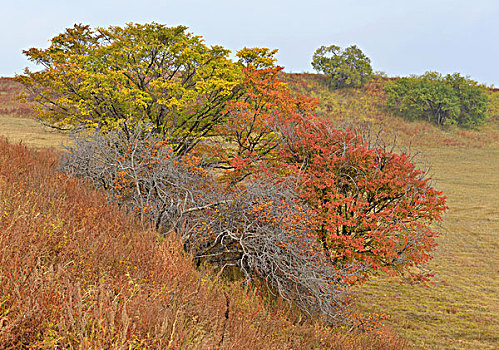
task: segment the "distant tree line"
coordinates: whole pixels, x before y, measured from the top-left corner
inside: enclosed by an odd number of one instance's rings
[[[470,79],[462,76],[458,73],[443,75],[437,72],[428,72],[422,75],[399,78],[386,84],[385,90],[388,96],[387,103],[389,107],[405,116],[410,118],[423,119],[440,126],[454,124],[462,126],[474,126],[482,124],[487,118],[488,114],[489,102],[485,87]],[[373,73],[369,58],[355,45],[342,49],[337,45],[322,46],[315,51],[312,60],[312,66],[315,70],[329,76],[331,86],[336,89],[361,87],[373,77]]]

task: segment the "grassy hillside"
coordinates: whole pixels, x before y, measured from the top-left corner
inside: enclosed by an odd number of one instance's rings
[[[305,321],[284,302],[277,300],[271,305],[254,291],[246,289],[237,282],[224,282],[208,271],[197,271],[173,234],[161,240],[155,232],[115,206],[106,203],[106,197],[73,179],[69,179],[56,171],[57,154],[45,151],[32,151],[21,145],[10,145],[2,139],[0,143],[0,347],[42,349],[64,348],[127,349],[143,348],[200,349],[228,348],[233,349],[397,349],[404,346],[396,337],[379,336],[374,333],[355,334],[333,329],[318,321]]]
[[[384,310],[392,316],[389,323],[420,348],[439,349],[497,349],[499,345],[499,215],[499,150],[448,148],[427,148],[423,149],[427,163],[432,165],[433,179],[437,187],[448,196],[448,204],[450,208],[445,218],[442,235],[438,240],[440,247],[429,267],[435,272],[434,284],[427,288],[402,284],[387,278],[379,278],[362,287],[360,293],[363,304],[367,310]]]
[[[408,121],[394,115],[384,107],[383,80],[378,80],[363,89],[331,90],[326,87],[322,76],[309,74],[289,74],[282,76],[293,89],[321,98],[323,103],[318,111],[321,116],[335,120],[340,125],[352,125],[365,128],[368,120],[373,132],[383,130],[387,138],[397,136],[398,145],[424,153],[419,159],[422,165],[430,165],[435,185],[448,196],[449,209],[439,241],[440,248],[430,266],[435,274],[434,285],[426,287],[402,284],[393,279],[380,277],[359,288],[359,306],[368,311],[384,312],[392,318],[387,322],[417,348],[442,349],[496,349],[499,343],[499,283],[497,266],[499,266],[499,201],[499,92],[490,92],[492,104],[490,122],[479,129],[439,128],[422,121]],[[286,317],[266,307],[253,308],[264,303],[260,297],[247,293],[236,284],[215,281],[192,268],[173,241],[162,243],[176,255],[195,287],[181,287],[201,291],[199,301],[195,293],[184,299],[179,315],[189,315],[175,324],[179,334],[194,327],[197,336],[185,336],[191,339],[220,339],[222,316],[226,301],[224,290],[230,298],[231,312],[235,328],[225,331],[228,347],[234,339],[250,339],[234,343],[235,349],[241,344],[273,348],[358,347],[369,342],[370,334],[362,338],[340,336],[336,333],[331,333],[319,323],[297,324],[291,310],[285,311]],[[28,119],[22,119],[9,112],[0,117],[0,134],[38,146],[33,139],[39,135],[47,135],[47,145],[58,145],[60,140]],[[94,285],[104,276],[110,275],[115,265],[111,264],[94,275]],[[17,222],[34,217],[37,212],[19,212]],[[236,315],[243,318],[250,317],[248,323],[237,323]],[[378,343],[374,348],[402,346],[392,343],[383,345]],[[99,243],[94,243],[93,250],[83,251],[88,255],[93,255]],[[62,205],[57,202],[51,211],[58,213]],[[170,327],[164,336],[169,343],[172,332]],[[206,312],[197,309],[212,301]],[[169,325],[173,325],[177,316],[170,314]],[[232,311],[232,305],[240,305],[242,311]],[[118,274],[126,287],[128,277]],[[182,286],[182,282],[170,279],[175,286]],[[328,345],[320,343],[320,336],[328,341]],[[31,203],[34,199],[25,198],[23,203]],[[203,343],[193,343],[195,347],[204,347]],[[141,251],[130,244],[128,249]],[[84,222],[89,218],[74,218]],[[89,291],[79,291],[84,295]],[[245,335],[247,329],[251,334]]]
[[[318,109],[318,115],[323,118],[333,120],[339,127],[350,126],[363,129],[369,128],[375,134],[380,132],[388,140],[395,140],[398,145],[416,147],[444,147],[448,146],[495,149],[499,149],[499,90],[489,90],[490,108],[490,117],[487,124],[475,129],[465,129],[454,126],[443,128],[418,120],[408,120],[396,115],[386,107],[386,96],[384,92],[384,85],[388,78],[378,77],[364,87],[335,90],[328,87],[327,76],[316,74],[285,74],[281,77],[293,90],[319,99],[321,103]]]
[[[4,136],[11,142],[22,142],[32,147],[38,148],[45,147],[57,147],[67,139],[63,134],[59,133],[54,130],[43,126],[31,117],[33,113],[29,104],[25,103],[21,103],[16,98],[22,90],[22,85],[14,81],[10,78],[0,78],[0,135]]]

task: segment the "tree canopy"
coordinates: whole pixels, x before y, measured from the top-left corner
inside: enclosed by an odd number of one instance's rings
[[[370,59],[355,45],[348,47],[343,50],[338,46],[332,45],[330,46],[322,46],[315,51],[312,61],[312,65],[314,69],[331,77],[332,84],[335,88],[354,87],[359,87],[366,83],[372,77],[372,69]]]
[[[135,123],[150,123],[155,134],[167,136],[175,143],[175,150],[180,153],[188,151],[203,137],[208,136],[223,117],[225,102],[234,98],[243,79],[241,68],[228,59],[229,51],[219,46],[208,47],[200,37],[188,33],[185,26],[169,27],[156,23],[146,24],[128,24],[124,27],[91,28],[87,25],[76,25],[51,40],[51,45],[45,50],[33,48],[24,52],[30,60],[45,67],[39,72],[25,71],[25,75],[16,77],[35,95],[36,101],[40,102],[39,114],[42,119],[54,126],[63,128],[68,126],[81,125],[105,129],[132,128]]]

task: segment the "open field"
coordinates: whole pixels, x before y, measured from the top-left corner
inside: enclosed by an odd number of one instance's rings
[[[34,148],[51,147],[60,147],[66,139],[66,136],[58,132],[47,127],[43,127],[40,123],[33,119],[9,115],[0,115],[0,134],[8,139],[9,142],[16,143],[20,142]]]
[[[0,78],[0,135],[5,136],[11,143],[17,143],[21,141],[28,146],[36,148],[49,147],[59,147],[66,139],[64,135],[48,127],[44,127],[38,122],[30,117],[33,113],[31,106],[27,103],[21,103],[17,98],[22,91],[22,85],[16,82],[11,78]]]
[[[439,239],[439,250],[430,265],[436,275],[434,279],[435,284],[427,288],[400,284],[386,278],[379,278],[362,287],[361,298],[368,310],[383,310],[392,316],[390,323],[403,335],[419,348],[437,349],[497,349],[499,345],[499,161],[499,150],[464,149],[460,148],[425,148],[424,152],[428,163],[432,165],[432,174],[437,187],[448,196],[449,210],[446,214],[443,233]]]

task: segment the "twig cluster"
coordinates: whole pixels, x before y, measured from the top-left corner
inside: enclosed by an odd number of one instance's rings
[[[300,202],[295,189],[296,178],[273,178],[270,174],[228,187],[216,182],[202,166],[201,160],[193,156],[180,157],[173,152],[171,147],[142,130],[131,133],[116,131],[104,134],[98,132],[76,135],[74,141],[62,163],[62,169],[74,176],[88,178],[98,186],[107,190],[111,198],[139,213],[144,219],[152,220],[163,235],[173,230],[181,233],[185,249],[191,253],[196,261],[220,268],[230,265],[240,268],[248,281],[256,278],[265,281],[268,286],[284,298],[294,302],[309,314],[320,315],[331,321],[341,319],[343,310],[348,303],[348,280],[359,277],[363,272],[363,266],[350,263],[343,266],[332,263],[318,242],[311,226],[309,209]]]

